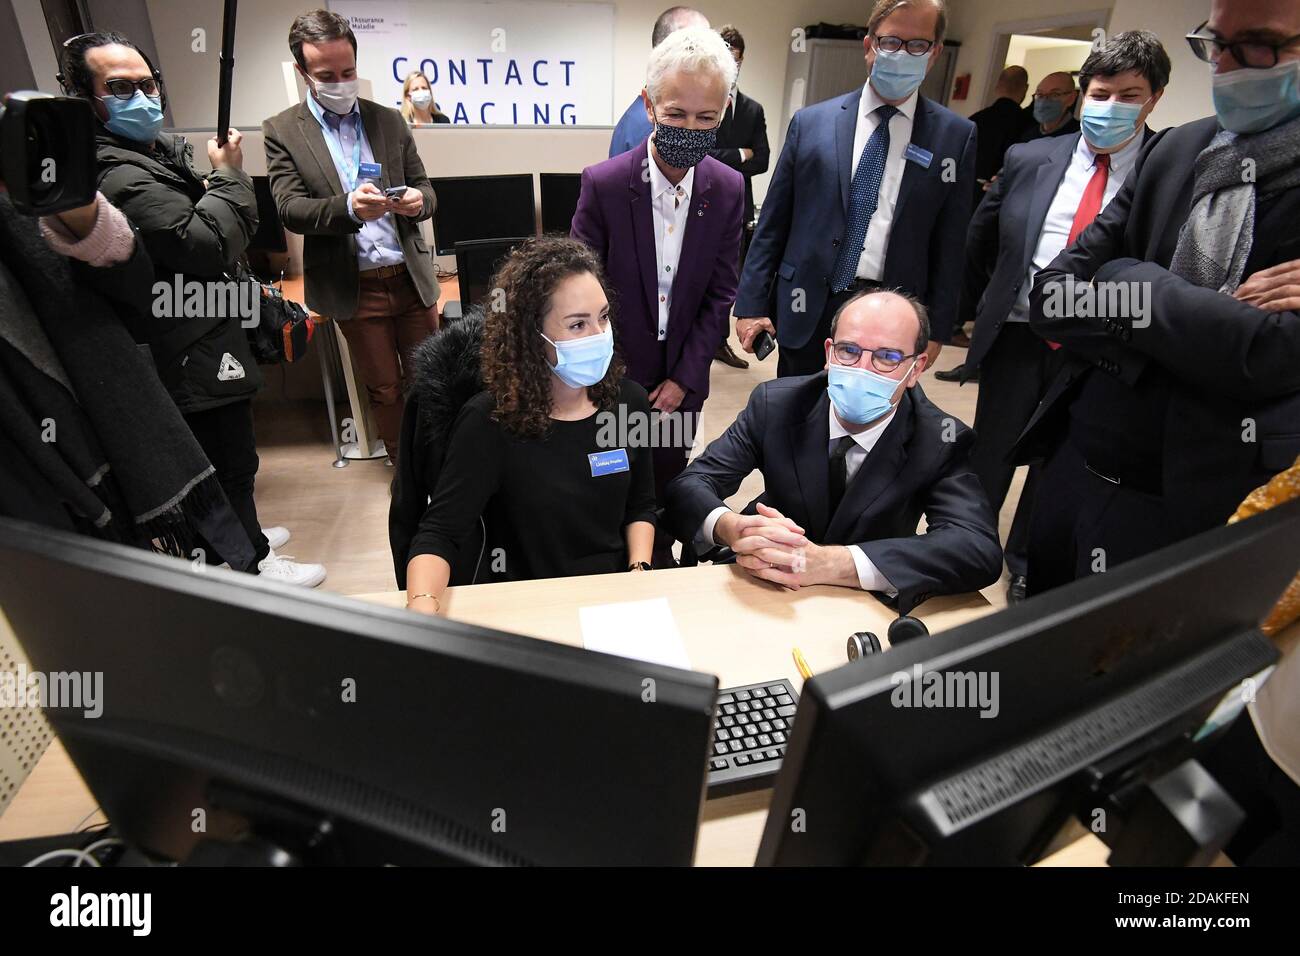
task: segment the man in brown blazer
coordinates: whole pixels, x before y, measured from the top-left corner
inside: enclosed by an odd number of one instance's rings
[[[305,295],[309,308],[338,322],[366,385],[377,427],[391,459],[396,458],[404,400],[403,368],[412,350],[437,328],[438,285],[429,249],[417,224],[431,216],[437,202],[405,121],[397,111],[357,97],[356,39],[346,19],[322,9],[296,17],[288,36],[292,54],[310,92],[307,99],[262,123],[270,185],[284,227],[304,236]],[[385,190],[405,186],[404,192],[389,196]]]

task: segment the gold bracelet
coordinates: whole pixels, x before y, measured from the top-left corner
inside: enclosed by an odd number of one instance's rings
[[[440,603],[439,599],[436,595],[429,593],[419,593],[421,594],[409,595],[405,606],[409,609],[413,601],[423,598],[432,598],[435,602],[435,613],[440,612]]]

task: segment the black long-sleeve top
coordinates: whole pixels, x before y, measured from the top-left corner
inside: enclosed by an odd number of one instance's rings
[[[643,387],[624,378],[617,408],[577,421],[552,420],[548,434],[536,439],[520,439],[489,418],[495,401],[489,392],[481,392],[464,405],[454,424],[438,481],[413,541],[409,555],[436,554],[451,563],[482,515],[486,524],[486,543],[477,580],[522,580],[626,570],[629,563],[623,530],[631,522],[656,520],[651,448],[620,445],[617,422],[651,410]],[[621,447],[626,453],[627,469],[606,464]],[[588,458],[599,452],[606,466]]]

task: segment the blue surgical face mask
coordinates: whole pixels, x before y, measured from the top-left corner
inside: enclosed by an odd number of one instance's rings
[[[1048,96],[1049,97],[1035,97],[1033,104],[1033,117],[1041,125],[1048,125],[1060,119],[1066,110],[1065,104],[1056,98]]]
[[[1135,104],[1112,100],[1101,101],[1085,100],[1081,116],[1082,131],[1087,143],[1095,149],[1110,149],[1128,141],[1137,133],[1137,121],[1146,103]]]
[[[903,50],[892,52],[877,50],[875,62],[870,75],[871,85],[882,98],[889,100],[900,100],[905,99],[918,89],[925,78],[930,60],[930,55],[914,56]]]
[[[554,341],[542,334],[543,338],[555,348],[558,362],[551,367],[555,374],[570,387],[591,387],[604,379],[613,357],[613,341],[612,328],[607,326],[603,332],[574,339]]]
[[[893,406],[892,396],[915,364],[915,359],[902,379],[891,379],[864,368],[844,366],[831,362],[828,371],[828,394],[841,418],[853,424],[866,424],[879,418],[888,412]]]
[[[105,125],[109,132],[135,142],[148,143],[155,139],[162,127],[164,120],[160,97],[150,97],[137,90],[130,100],[123,100],[113,95],[99,97],[105,104],[109,117]]]
[[[1224,129],[1240,134],[1256,133],[1275,127],[1300,115],[1300,60],[1282,61],[1269,69],[1243,68],[1212,76],[1212,95],[1217,116]]]

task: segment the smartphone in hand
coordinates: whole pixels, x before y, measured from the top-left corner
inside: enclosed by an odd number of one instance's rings
[[[384,190],[385,196],[390,200],[398,200],[403,197],[407,187],[403,185],[398,186],[393,186],[389,187]]]
[[[761,361],[767,358],[776,349],[776,344],[770,332],[763,330],[755,336],[753,344],[753,351],[756,358]]]

